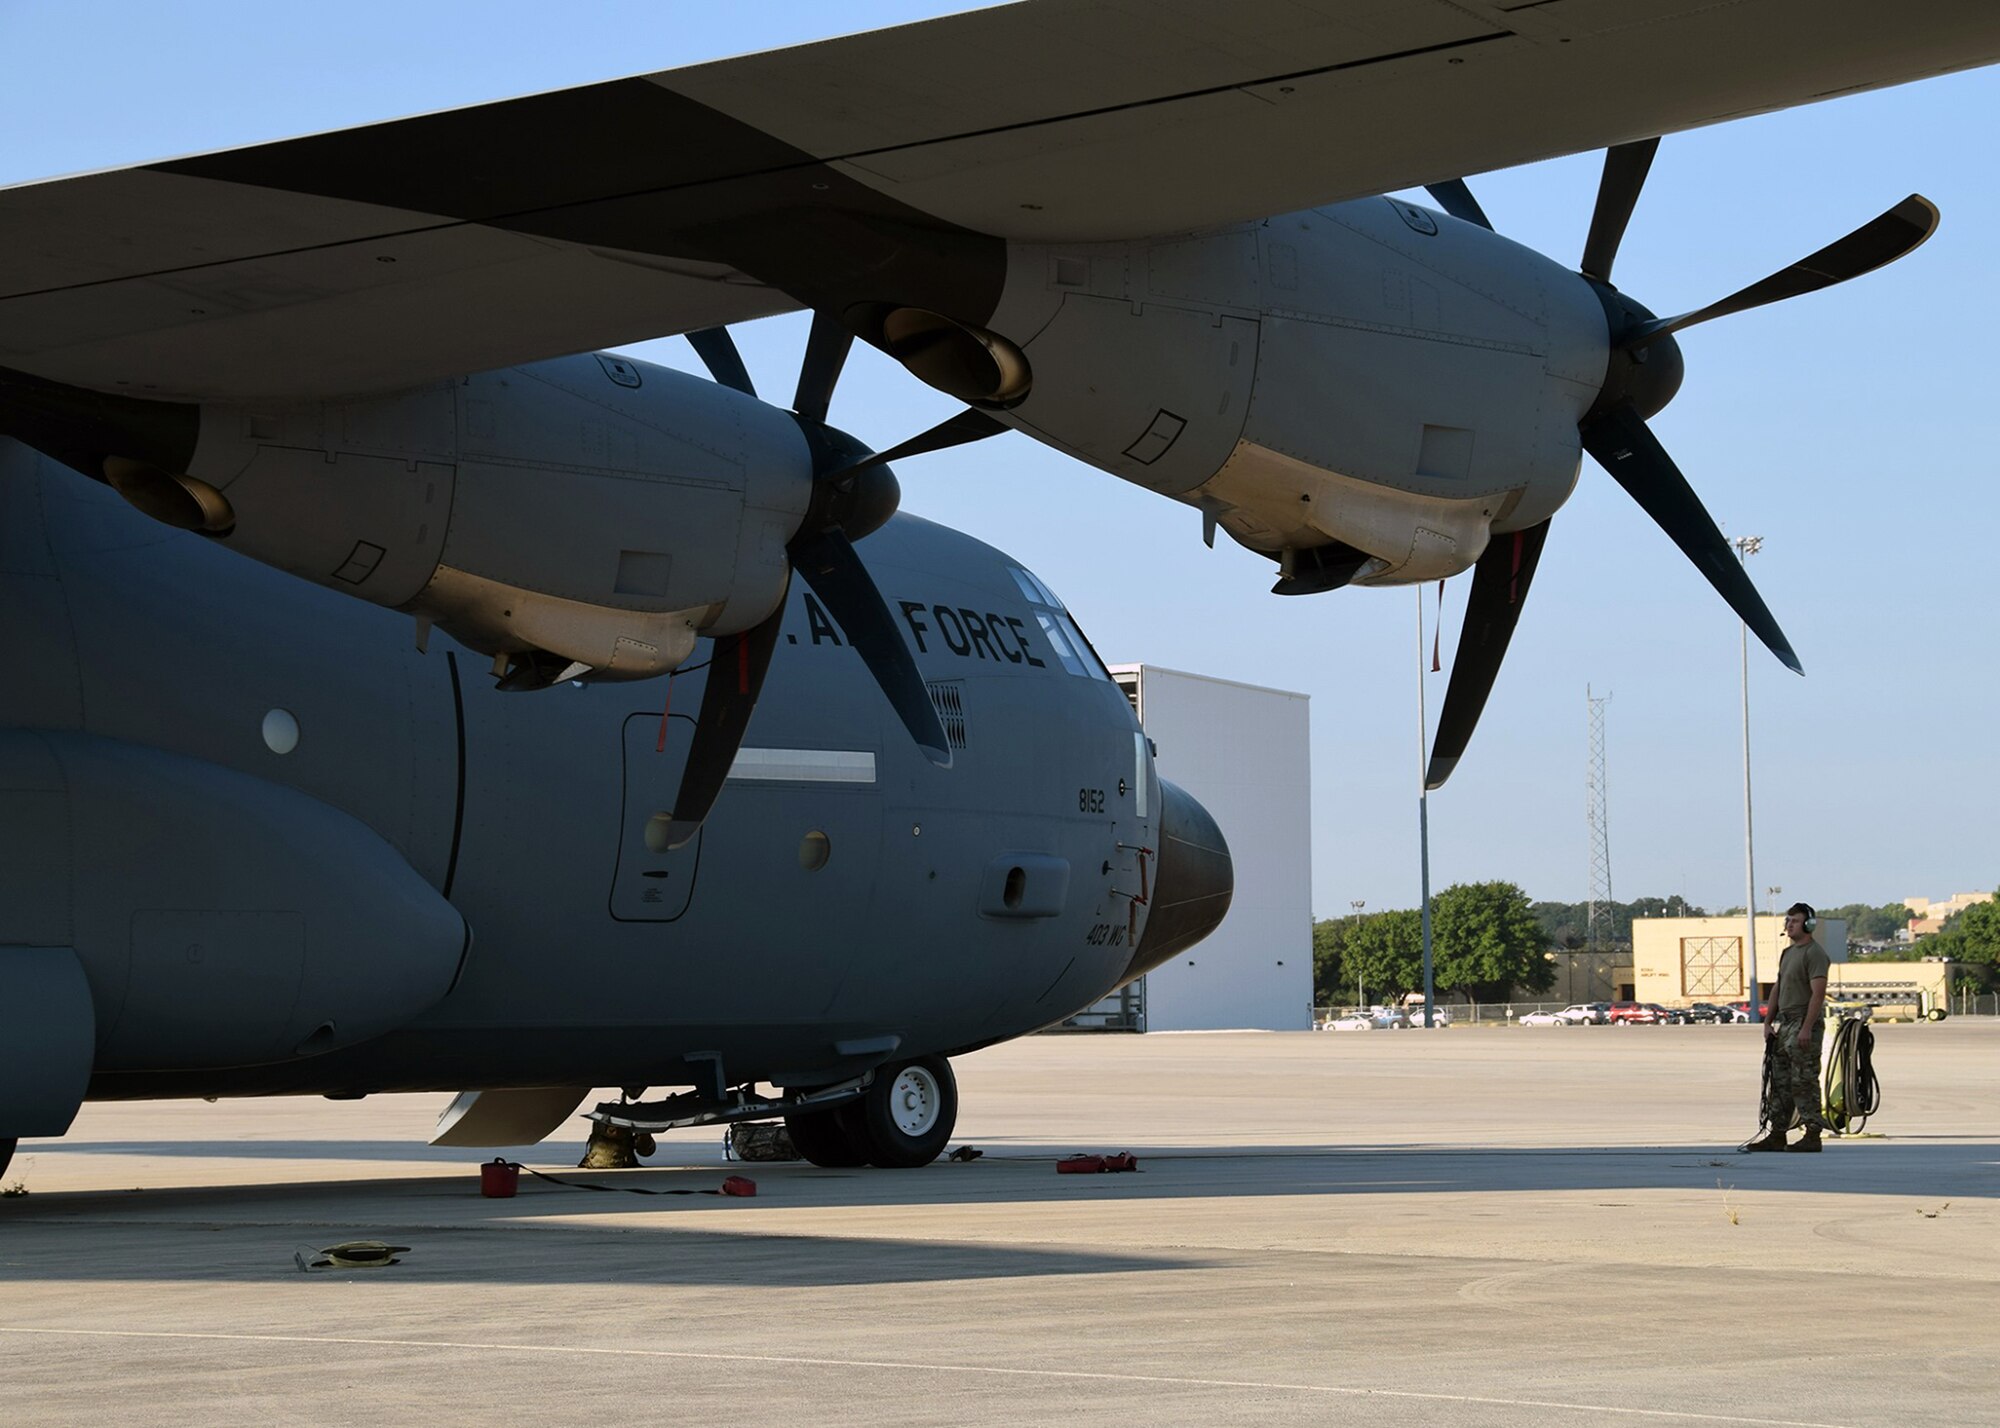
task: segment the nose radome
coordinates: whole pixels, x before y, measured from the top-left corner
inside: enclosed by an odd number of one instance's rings
[[[1210,813],[1183,789],[1163,779],[1159,839],[1159,858],[1145,930],[1124,975],[1128,982],[1203,939],[1219,925],[1230,905],[1234,887],[1233,864],[1226,841]]]

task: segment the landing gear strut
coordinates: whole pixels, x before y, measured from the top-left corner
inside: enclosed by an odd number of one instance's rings
[[[884,1168],[911,1168],[928,1164],[943,1151],[955,1126],[958,1096],[954,1076],[946,1059],[932,1056],[879,1067],[869,1088],[857,1099],[829,1111],[788,1114],[785,1120],[796,1148],[813,1164],[830,1167],[854,1166],[865,1163]]]

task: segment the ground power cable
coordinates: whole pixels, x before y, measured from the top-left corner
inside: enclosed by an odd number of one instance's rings
[[[513,1163],[514,1169],[549,1183],[567,1188],[666,1196],[677,1195],[708,1195],[730,1197],[750,1197],[756,1194],[756,1183],[738,1175],[726,1177],[721,1188],[659,1188],[566,1179],[547,1174],[522,1164]]]
[[[1873,1066],[1874,1035],[1868,1021],[1864,1017],[1841,1016],[1834,1032],[1822,1083],[1824,1115],[1835,1132],[1844,1136],[1858,1135],[1868,1118],[1879,1110],[1881,1102],[1880,1083]]]
[[[1756,1133],[1737,1150],[1747,1153],[1751,1147],[1772,1134],[1784,1135],[1796,1121],[1795,1109],[1788,1114],[1782,1126],[1773,1121],[1771,1109],[1781,1101],[1788,1107],[1792,1104],[1788,1097],[1782,1098],[1778,1095],[1779,1087],[1784,1084],[1781,1052],[1774,1036],[1768,1034],[1763,1037],[1763,1055],[1759,1094],[1759,1121]]]

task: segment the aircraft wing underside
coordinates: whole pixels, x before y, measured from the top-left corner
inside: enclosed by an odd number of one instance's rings
[[[1097,240],[1193,230],[1579,151],[2000,59],[2000,9],[1986,0],[1450,0],[1248,0],[1232,5],[1032,0],[1026,3],[762,54],[329,134],[0,190],[0,364],[76,385],[162,396],[222,398],[379,390],[812,305],[862,330],[856,312],[912,305],[978,324],[998,301],[1007,241]]]

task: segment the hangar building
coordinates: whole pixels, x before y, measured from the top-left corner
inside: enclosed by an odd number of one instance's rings
[[[1214,934],[1072,1021],[1078,1028],[1137,1030],[1310,1029],[1312,1024],[1312,942],[1308,696],[1143,664],[1110,665],[1155,746],[1159,775],[1179,785],[1208,808],[1229,843],[1236,888],[1230,909]]]

